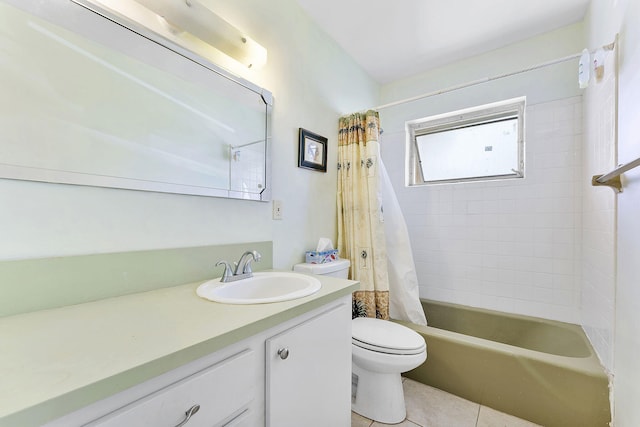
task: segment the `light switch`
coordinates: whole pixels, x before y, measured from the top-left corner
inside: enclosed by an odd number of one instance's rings
[[[272,216],[273,220],[281,220],[283,219],[282,208],[282,201],[278,200],[273,200],[272,203]]]

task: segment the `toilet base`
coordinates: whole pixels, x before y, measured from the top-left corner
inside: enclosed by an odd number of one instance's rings
[[[357,413],[365,417],[382,423],[393,424],[402,422],[406,417],[406,411],[402,381],[400,373],[385,373],[373,372],[352,364],[352,374],[357,376],[357,387],[354,384],[355,392],[355,398],[352,394],[352,410]],[[352,382],[356,382],[355,377]]]

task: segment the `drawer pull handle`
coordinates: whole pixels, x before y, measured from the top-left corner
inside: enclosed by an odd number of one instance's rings
[[[197,404],[193,406],[190,409],[185,412],[186,418],[181,422],[177,425],[174,427],[181,427],[185,425],[191,418],[191,417],[199,411],[200,407],[201,406]]]
[[[289,349],[287,348],[282,348],[278,350],[278,354],[282,360],[284,360],[288,358],[289,354]]]

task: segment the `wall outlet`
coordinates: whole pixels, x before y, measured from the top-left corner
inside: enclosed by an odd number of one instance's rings
[[[272,216],[273,220],[281,220],[283,219],[282,206],[282,201],[278,200],[273,200],[272,203]]]

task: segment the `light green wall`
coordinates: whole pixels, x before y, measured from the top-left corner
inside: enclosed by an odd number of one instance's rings
[[[223,17],[249,34],[269,50],[268,64],[261,70],[243,72],[243,77],[272,91],[275,98],[272,135],[273,147],[273,198],[283,201],[284,220],[271,220],[271,204],[245,201],[21,181],[0,179],[0,260],[49,257],[228,244],[261,241],[274,241],[274,268],[287,268],[303,259],[303,251],[314,247],[319,237],[336,237],[335,187],[336,183],[337,120],[340,115],[372,106],[378,101],[378,86],[339,46],[314,25],[294,0],[278,0],[267,2],[256,0],[225,0],[207,2]],[[328,173],[320,173],[297,168],[297,136],[299,126],[329,137]]]
[[[271,221],[270,207],[264,225],[271,228],[274,245],[274,268],[289,268],[292,264],[304,261],[304,251],[315,248],[319,237],[328,237],[335,240],[337,236],[336,210],[337,164],[337,121],[339,116],[371,107],[379,101],[379,87],[346,53],[311,21],[294,0],[278,0],[266,2],[260,0],[226,1],[216,2],[217,6],[230,12],[229,20],[238,18],[238,23],[257,30],[253,36],[269,49],[269,64],[255,82],[273,91],[275,98],[273,121],[273,199],[283,201],[283,221]],[[297,168],[298,144],[298,130],[301,127],[329,138],[327,173]]]
[[[583,24],[578,23],[485,53],[382,86],[381,91],[381,105],[448,88],[458,85],[521,70],[531,66],[564,57],[580,51],[584,48]],[[382,126],[386,132],[391,133],[404,130],[405,121],[476,106],[526,95],[528,105],[580,95],[581,91],[577,88],[576,61],[570,61],[565,63],[489,82],[393,107],[381,110]]]
[[[617,276],[615,289],[605,289],[615,301],[614,339],[609,343],[613,348],[613,390],[614,422],[617,427],[640,426],[640,371],[638,367],[638,356],[640,352],[640,288],[638,278],[640,274],[640,228],[638,220],[640,216],[640,168],[623,174],[623,192],[617,196]],[[620,36],[619,45],[620,54],[619,71],[618,130],[618,163],[626,163],[640,156],[640,137],[637,129],[640,118],[640,75],[637,71],[640,67],[640,3],[635,0],[592,0],[585,24],[590,45],[595,46],[611,42],[618,32]],[[591,106],[595,112],[598,106]]]

